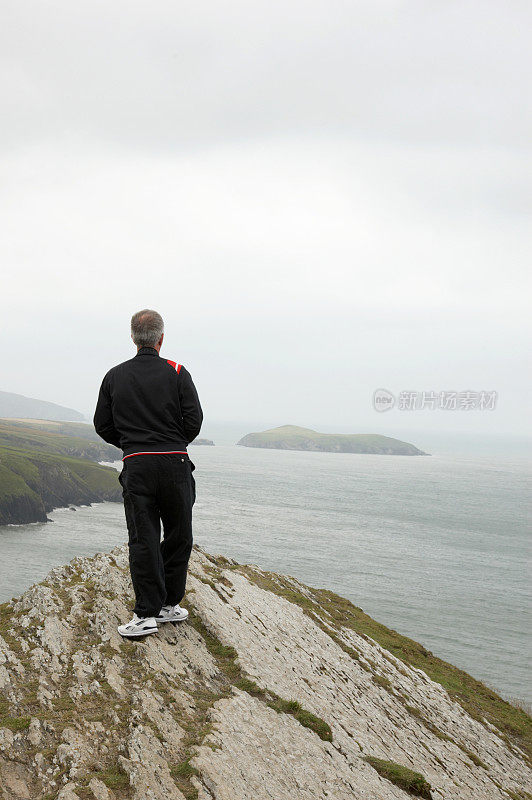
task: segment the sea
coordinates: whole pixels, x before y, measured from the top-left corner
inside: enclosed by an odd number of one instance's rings
[[[194,509],[194,539],[202,548],[271,570],[292,575],[312,586],[328,588],[344,596],[380,622],[416,640],[438,656],[472,674],[509,699],[532,704],[532,689],[529,672],[531,615],[529,521],[530,458],[522,454],[458,453],[437,448],[429,458],[264,450],[217,443],[217,447],[190,446],[198,497]],[[0,527],[0,602],[19,595],[30,585],[43,579],[50,569],[77,556],[108,550],[128,540],[121,503],[104,502],[82,507],[56,509],[48,515],[52,522]]]

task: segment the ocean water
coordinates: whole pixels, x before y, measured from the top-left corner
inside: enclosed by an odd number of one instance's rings
[[[529,668],[531,615],[528,487],[531,463],[523,457],[433,455],[429,458],[294,452],[221,446],[191,448],[197,486],[194,532],[196,543],[210,551],[292,575],[313,586],[329,588],[345,596],[377,620],[420,642],[439,656],[471,673],[506,696],[532,702]],[[53,523],[0,527],[0,601],[20,594],[54,567],[78,555],[103,551],[127,540],[122,504],[103,503],[71,510],[59,508],[50,514]]]

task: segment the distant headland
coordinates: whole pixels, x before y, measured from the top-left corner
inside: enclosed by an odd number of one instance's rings
[[[82,422],[84,419],[83,414],[74,409],[62,406],[55,403],[4,391],[0,391],[0,418],[31,418],[41,420],[51,420],[77,422]]]
[[[335,434],[321,433],[314,430],[293,425],[285,425],[263,431],[248,434],[238,441],[236,445],[249,447],[292,450],[368,454],[417,456],[428,455],[410,443],[377,434]]]
[[[57,507],[89,504],[106,500],[120,502],[122,495],[117,472],[114,468],[96,463],[102,461],[114,462],[122,456],[117,448],[102,441],[97,435],[92,425],[75,422],[54,421],[41,419],[0,419],[0,526],[8,524],[24,524],[32,522],[46,522],[48,512]]]

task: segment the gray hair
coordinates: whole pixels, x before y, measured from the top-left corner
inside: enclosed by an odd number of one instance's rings
[[[156,311],[149,309],[144,309],[135,313],[131,319],[131,332],[134,343],[140,347],[155,347],[164,331],[164,324],[161,315]]]

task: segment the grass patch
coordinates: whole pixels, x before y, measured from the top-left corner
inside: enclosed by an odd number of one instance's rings
[[[170,771],[173,777],[189,777],[193,775],[198,775],[199,771],[194,767],[190,763],[190,758],[182,762],[177,765],[173,766]]]
[[[75,711],[77,707],[76,703],[69,694],[66,693],[53,700],[54,712],[59,712],[59,715],[63,716],[66,714],[70,714]]]
[[[408,768],[394,762],[368,756],[366,760],[380,775],[410,794],[424,798],[427,800],[432,800],[431,789],[430,785],[423,775]]]
[[[118,763],[101,770],[95,771],[91,773],[91,777],[95,777],[99,779],[110,789],[120,789],[128,787],[130,784],[129,777],[123,768]]]
[[[317,716],[303,708],[299,702],[294,700],[288,701],[278,698],[273,701],[269,701],[268,705],[279,713],[286,713],[292,715],[301,725],[314,731],[322,740],[331,742],[333,737],[330,726],[323,720]]]
[[[454,742],[460,749],[475,765],[483,768],[484,769],[488,770],[487,766],[476,754],[467,748],[459,742]]]
[[[261,698],[265,698],[266,694],[265,690],[258,686],[256,682],[248,678],[242,677],[237,680],[234,685],[239,689],[246,692],[251,695],[257,697]]]
[[[392,684],[388,678],[377,673],[373,673],[372,678],[375,684],[386,690],[390,692],[392,691]]]
[[[12,715],[10,712],[10,707],[6,699],[0,698],[0,727],[8,728],[14,732],[16,732],[28,728],[31,720],[30,716],[22,715]]]
[[[12,716],[7,711],[7,704],[3,702],[0,702],[0,727],[7,728],[13,732],[17,732],[28,728],[30,724],[31,718],[28,716]]]
[[[191,752],[192,747],[196,746],[201,742],[205,735],[204,726],[200,725],[199,730],[189,732],[189,735],[185,744],[185,758],[178,763],[170,766],[169,771],[175,783],[182,794],[188,800],[197,800],[198,796],[198,791],[191,781],[191,777],[199,775],[199,771],[189,763],[192,757]]]
[[[192,608],[188,605],[189,617],[189,621],[201,636],[206,644],[208,650],[214,658],[223,674],[233,682],[241,677],[241,667],[235,662],[238,655],[234,647],[224,645],[212,634]]]
[[[11,602],[7,601],[0,604],[0,632],[2,632],[9,624],[12,619],[13,615],[13,607]]]
[[[211,563],[202,563],[202,569],[207,572],[214,576],[218,582],[223,584],[228,587],[233,587],[233,585],[229,579],[224,576],[219,566],[217,564],[216,566]]]

